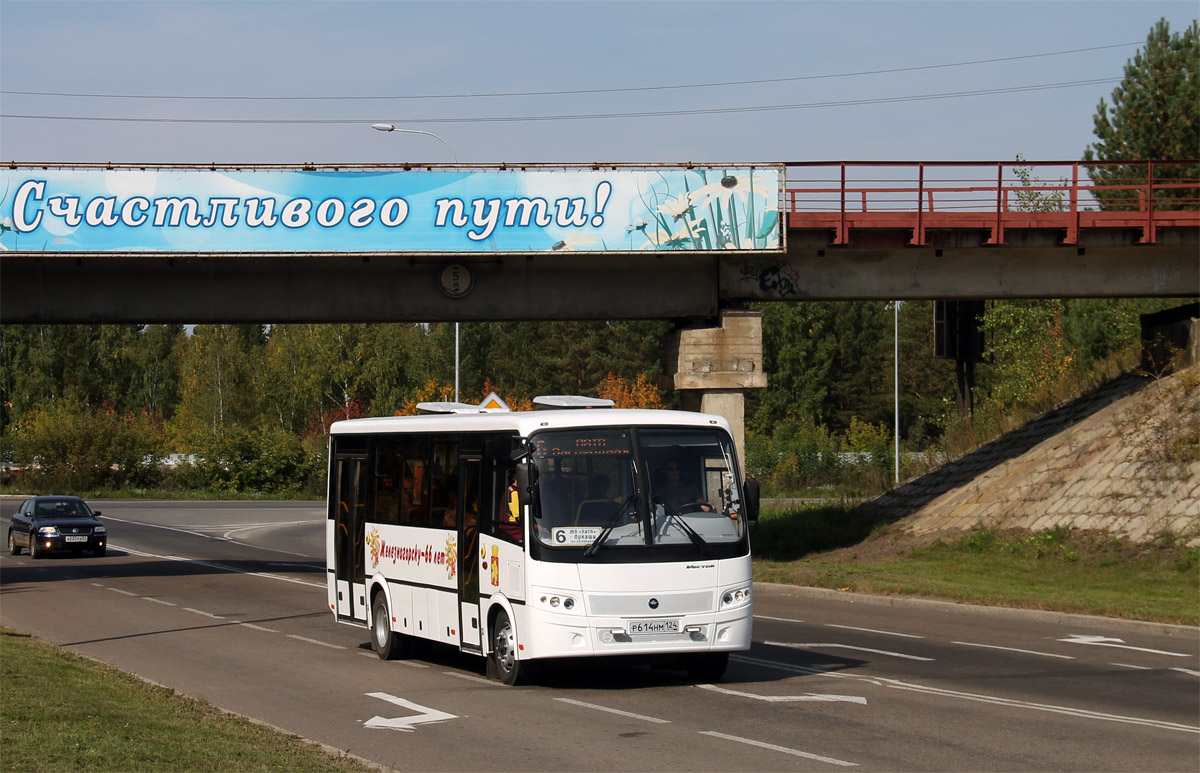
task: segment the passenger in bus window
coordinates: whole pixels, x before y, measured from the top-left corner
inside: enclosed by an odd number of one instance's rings
[[[683,508],[693,511],[697,509],[707,512],[714,511],[712,505],[703,499],[698,489],[683,479],[683,468],[680,459],[676,457],[672,457],[665,462],[662,468],[662,485],[654,492],[659,496],[669,505],[678,512]]]

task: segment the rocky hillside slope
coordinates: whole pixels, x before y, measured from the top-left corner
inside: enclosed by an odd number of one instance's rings
[[[1129,374],[933,472],[881,496],[872,503],[898,530],[926,539],[974,528],[1020,528],[1039,530],[1062,526],[1105,531],[1140,542],[1163,538],[1200,547],[1200,367],[1193,367],[1157,380]]]

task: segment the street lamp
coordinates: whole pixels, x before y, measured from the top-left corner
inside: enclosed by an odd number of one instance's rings
[[[374,130],[385,132],[397,132],[426,135],[434,138],[441,142],[451,153],[453,159],[457,164],[457,156],[453,148],[443,138],[436,134],[428,131],[400,128],[391,124],[381,123],[377,123],[370,125]],[[460,401],[460,384],[459,323],[455,321],[455,403]]]
[[[434,133],[426,131],[402,128],[398,128],[391,124],[379,123],[370,125],[373,129],[384,132],[397,132],[426,135],[434,138],[441,142],[451,153],[453,159],[457,164],[457,157],[455,152],[451,146],[441,137]]]

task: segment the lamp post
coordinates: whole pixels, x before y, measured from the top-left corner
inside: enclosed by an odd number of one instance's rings
[[[428,131],[400,128],[391,124],[379,123],[370,125],[373,129],[384,132],[397,132],[426,135],[434,138],[441,142],[451,153],[453,159],[457,164],[457,156],[453,149],[443,138],[436,134]]]
[[[374,130],[385,132],[398,132],[430,136],[442,143],[450,152],[455,163],[457,163],[457,154],[445,139],[434,133],[426,131],[402,128],[398,128],[392,124],[380,123],[370,125]],[[454,399],[458,403],[460,399],[460,380],[459,323],[455,321],[455,372]]]

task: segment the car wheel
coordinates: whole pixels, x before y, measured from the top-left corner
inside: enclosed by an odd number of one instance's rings
[[[687,656],[686,668],[689,675],[693,680],[701,682],[711,682],[718,681],[723,675],[727,668],[729,657],[729,652],[721,652],[717,653],[709,653],[695,654]]]
[[[8,532],[8,548],[10,555],[17,556],[15,555],[20,555],[21,551],[20,547],[16,545],[13,533],[11,529]]]
[[[535,675],[535,665],[529,661],[518,660],[516,632],[506,612],[500,610],[493,626],[491,646],[489,654],[489,675],[510,686],[529,683]]]
[[[376,595],[372,608],[372,647],[381,660],[391,660],[406,657],[408,653],[407,637],[391,630],[389,610],[383,592]]]
[[[38,540],[31,535],[30,540],[30,554],[32,558],[37,559],[43,558],[46,554],[44,549],[40,547]]]

